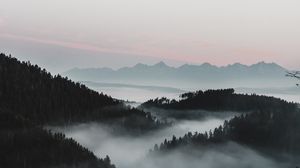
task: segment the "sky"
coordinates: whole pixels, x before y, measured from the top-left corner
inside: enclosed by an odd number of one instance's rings
[[[294,0],[171,0],[49,0],[0,0],[0,51],[14,56],[22,60],[29,60],[56,73],[75,67],[109,67],[116,68],[133,65],[139,62],[151,64],[160,61],[164,61],[171,65],[176,66],[185,63],[200,64],[206,62],[220,66],[239,62],[245,64],[251,64],[262,61],[269,62],[275,62],[289,69],[300,69],[300,0]]]

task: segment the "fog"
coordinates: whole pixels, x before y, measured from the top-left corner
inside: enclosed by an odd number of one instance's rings
[[[263,156],[251,149],[237,144],[232,142],[224,144],[215,146],[210,146],[209,148],[193,149],[189,148],[183,149],[178,149],[175,151],[173,151],[168,154],[156,156],[143,160],[145,161],[138,167],[149,168],[194,168],[198,167],[205,168],[251,168],[270,168],[289,167],[290,165],[283,163],[277,162],[269,158]]]
[[[140,88],[128,87],[124,86],[120,87],[103,87],[98,86],[96,87],[88,83],[84,83],[89,87],[97,91],[102,92],[111,96],[118,99],[133,101],[140,103],[144,102],[150,99],[154,99],[158,97],[166,97],[170,99],[179,99],[179,95],[188,91],[207,90],[204,88],[181,88],[177,89],[175,88],[165,89],[169,87],[162,88],[158,87],[154,90],[153,88],[150,89],[146,87]],[[274,96],[274,97],[283,99],[287,101],[300,103],[300,89],[294,85],[293,87],[279,88],[235,88],[235,93],[246,94],[250,94],[254,93],[260,95]]]
[[[159,119],[170,119],[173,123],[171,126],[144,134],[139,136],[130,134],[123,132],[120,134],[110,126],[97,123],[88,123],[66,127],[52,128],[53,130],[65,133],[67,137],[71,137],[77,141],[82,145],[95,153],[100,159],[108,155],[113,163],[119,168],[193,168],[197,167],[210,168],[237,167],[241,168],[245,167],[249,168],[256,167],[272,168],[283,167],[296,167],[276,161],[261,154],[250,148],[231,142],[224,144],[220,144],[215,146],[201,147],[201,149],[195,149],[185,148],[173,150],[167,153],[154,156],[149,154],[149,150],[153,148],[155,144],[160,144],[166,139],[170,140],[174,134],[177,138],[189,132],[198,132],[202,133],[210,130],[222,125],[225,120],[228,120],[239,113],[231,112],[209,112],[198,110],[189,110],[185,112],[189,117],[179,120],[174,117],[174,111],[170,112],[159,109],[144,109]],[[138,106],[143,101],[153,98],[163,96],[170,98],[178,98],[178,93],[159,91],[153,91],[145,89],[126,88],[110,88],[106,87],[104,91],[116,98],[121,98],[125,97],[138,102],[128,103],[132,106]],[[282,94],[280,98],[290,100],[285,97],[289,94]],[[183,113],[178,110],[178,114]]]
[[[103,87],[99,88],[92,88],[95,90],[100,91],[113,97],[116,98],[124,100],[126,100],[138,102],[144,102],[150,99],[153,99],[157,97],[166,97],[174,99],[178,99],[179,94],[181,94],[182,93],[174,92],[170,92],[160,91],[154,90],[156,91],[151,90],[134,88],[128,88],[124,87],[120,88],[114,88]]]
[[[173,135],[177,136],[182,136],[188,132],[196,132],[194,131],[202,132],[207,131],[216,127],[222,124],[225,118],[211,118],[204,120],[200,121],[192,120],[188,120],[176,121],[171,127],[165,128],[161,130],[155,131],[141,136],[119,135],[112,132],[109,126],[96,123],[82,124],[74,126],[62,128],[55,128],[54,130],[65,133],[67,137],[72,137],[82,145],[93,151],[97,156],[102,157],[109,155],[113,163],[120,167],[131,167],[138,164],[143,161],[151,148],[153,148],[154,144],[163,142],[165,138],[170,140]]]
[[[233,113],[228,113],[231,115],[216,115],[207,117],[200,120],[175,120],[173,125],[167,128],[151,132],[144,135],[136,136],[122,134],[118,134],[112,131],[110,126],[97,123],[93,123],[83,124],[61,128],[54,128],[55,131],[59,131],[65,133],[67,137],[72,137],[82,145],[94,152],[98,157],[102,158],[108,155],[113,163],[119,168],[183,168],[206,167],[210,168],[227,167],[259,167],[272,168],[281,167],[277,163],[268,158],[267,158],[248,148],[234,143],[228,143],[216,146],[208,146],[210,147],[195,150],[191,149],[178,149],[169,153],[155,156],[149,154],[149,150],[153,148],[154,144],[159,144],[165,140],[163,139],[171,139],[174,134],[177,137],[182,136],[188,132],[204,132],[223,124],[224,121],[233,117]]]
[[[175,121],[179,120],[177,119],[184,120],[188,120],[197,122],[208,121],[216,119],[220,119],[224,120],[225,119],[229,119],[233,116],[238,115],[242,114],[241,113],[233,111],[216,111],[198,110],[171,110],[159,108],[152,107],[150,108],[143,108],[142,110],[146,112],[149,112],[154,116],[160,120]],[[134,102],[133,105],[136,105]]]

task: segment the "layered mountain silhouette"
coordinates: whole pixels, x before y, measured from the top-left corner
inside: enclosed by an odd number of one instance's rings
[[[167,65],[163,62],[152,65],[148,65],[139,63],[132,67],[124,67],[117,70],[114,70],[110,68],[88,68],[82,69],[76,68],[66,71],[63,75],[67,76],[72,79],[78,81],[110,82],[133,84],[139,81],[139,84],[150,85],[172,86],[178,88],[197,88],[201,87],[204,88],[227,87],[249,87],[290,86],[294,84],[293,81],[285,77],[287,69],[275,63],[271,63],[259,62],[250,66],[237,63],[219,67],[208,63],[204,63],[200,65],[193,65],[187,64],[177,67],[172,67]]]

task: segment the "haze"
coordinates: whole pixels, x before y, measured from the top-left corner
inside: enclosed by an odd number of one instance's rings
[[[230,63],[239,62],[246,64],[251,64],[259,61],[276,62],[290,69],[299,69],[300,55],[299,45],[300,41],[300,2],[296,0],[229,0],[225,1],[215,0],[210,1],[156,0],[149,1],[145,0],[131,0],[127,1],[109,0],[92,0],[88,1],[70,0],[47,0],[41,1],[29,0],[25,1],[9,0],[0,0],[0,41],[1,51],[12,54],[23,60],[29,60],[46,68],[55,73],[64,71],[73,67],[95,67],[106,66],[116,68],[127,65],[132,65],[138,62],[147,63],[152,63],[163,60],[172,65],[178,65],[182,63],[199,63],[208,62],[218,65],[225,65]]]
[[[178,136],[182,136],[189,131],[192,132],[201,132],[208,131],[222,124],[225,119],[229,119],[233,116],[232,113],[226,113],[219,117],[213,116],[203,118],[200,120],[179,120],[171,127],[157,131],[141,136],[129,136],[131,135],[122,136],[110,132],[111,128],[104,125],[92,123],[63,128],[56,128],[55,130],[65,133],[67,137],[71,137],[86,147],[94,152],[97,156],[102,157],[108,154],[117,167],[126,168],[154,168],[152,167],[161,168],[171,167],[174,168],[181,168],[185,167],[189,168],[198,167],[216,168],[227,167],[265,167],[269,168],[284,167],[288,167],[283,163],[279,163],[271,159],[266,157],[251,149],[235,143],[228,143],[213,147],[204,148],[201,150],[188,149],[188,153],[185,149],[179,149],[157,156],[149,155],[149,149],[152,149],[154,144],[163,142],[165,138],[171,139],[173,135]]]

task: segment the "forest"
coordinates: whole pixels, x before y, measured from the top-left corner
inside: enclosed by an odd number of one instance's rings
[[[64,167],[113,167],[108,156],[104,159],[99,159],[91,152],[81,146],[75,141],[66,137],[60,133],[53,133],[46,129],[45,126],[54,125],[69,125],[78,123],[95,121],[109,124],[113,124],[136,133],[143,133],[164,126],[164,124],[158,122],[151,114],[126,106],[123,102],[92,90],[81,84],[72,81],[59,75],[53,76],[45,70],[28,62],[22,62],[13,57],[0,54],[0,116],[1,156],[0,167],[24,167],[22,168],[59,166]]]
[[[242,112],[265,111],[286,111],[293,110],[296,104],[288,102],[284,100],[278,98],[267,96],[252,94],[238,94],[234,93],[234,89],[230,88],[231,89],[223,89],[200,91],[190,92],[184,93],[180,95],[181,100],[176,100],[174,99],[170,100],[165,97],[148,100],[148,101],[140,105],[140,109],[149,108],[159,108],[163,109],[184,110],[194,110],[198,109],[212,111],[231,111]]]
[[[98,158],[90,151],[79,144],[71,138],[66,138],[64,134],[60,133],[53,133],[50,131],[37,126],[30,121],[19,115],[14,115],[8,112],[1,111],[0,116],[0,125],[1,123],[0,132],[0,155],[1,159],[0,163],[0,167],[6,168],[25,168],[42,167],[46,168],[54,167],[65,168],[74,167],[94,168],[114,168],[115,166],[110,163],[110,159],[107,155],[103,160]]]
[[[7,110],[12,113],[21,115],[35,123],[41,125],[49,124],[60,125],[72,124],[72,123],[92,121],[108,121],[112,119],[123,119],[124,123],[130,123],[130,119],[135,120],[137,117],[153,127],[156,123],[150,114],[127,106],[121,101],[110,97],[102,93],[99,93],[88,88],[85,85],[78,83],[72,81],[59,75],[53,76],[44,69],[42,69],[36,65],[33,65],[29,62],[21,62],[11,56],[7,56],[4,54],[0,54],[0,108]]]
[[[276,104],[278,108],[266,108],[262,106],[264,108],[255,107],[256,110],[250,113],[242,114],[224,122],[224,124],[208,132],[201,133],[195,132],[194,133],[190,132],[181,137],[177,137],[173,136],[173,138],[169,140],[165,139],[165,141],[160,144],[156,144],[151,152],[158,153],[164,153],[174,149],[187,148],[197,149],[201,150],[201,147],[217,144],[223,144],[227,142],[235,142],[239,144],[245,145],[272,156],[273,155],[277,156],[286,154],[293,157],[297,161],[300,157],[300,122],[299,124],[300,116],[300,111],[296,104],[284,102],[279,100],[278,99]],[[269,106],[271,104],[265,104],[265,106]],[[277,109],[280,107],[284,107],[285,108]],[[265,99],[265,97],[261,97],[261,99]],[[278,102],[282,102],[281,106]]]

